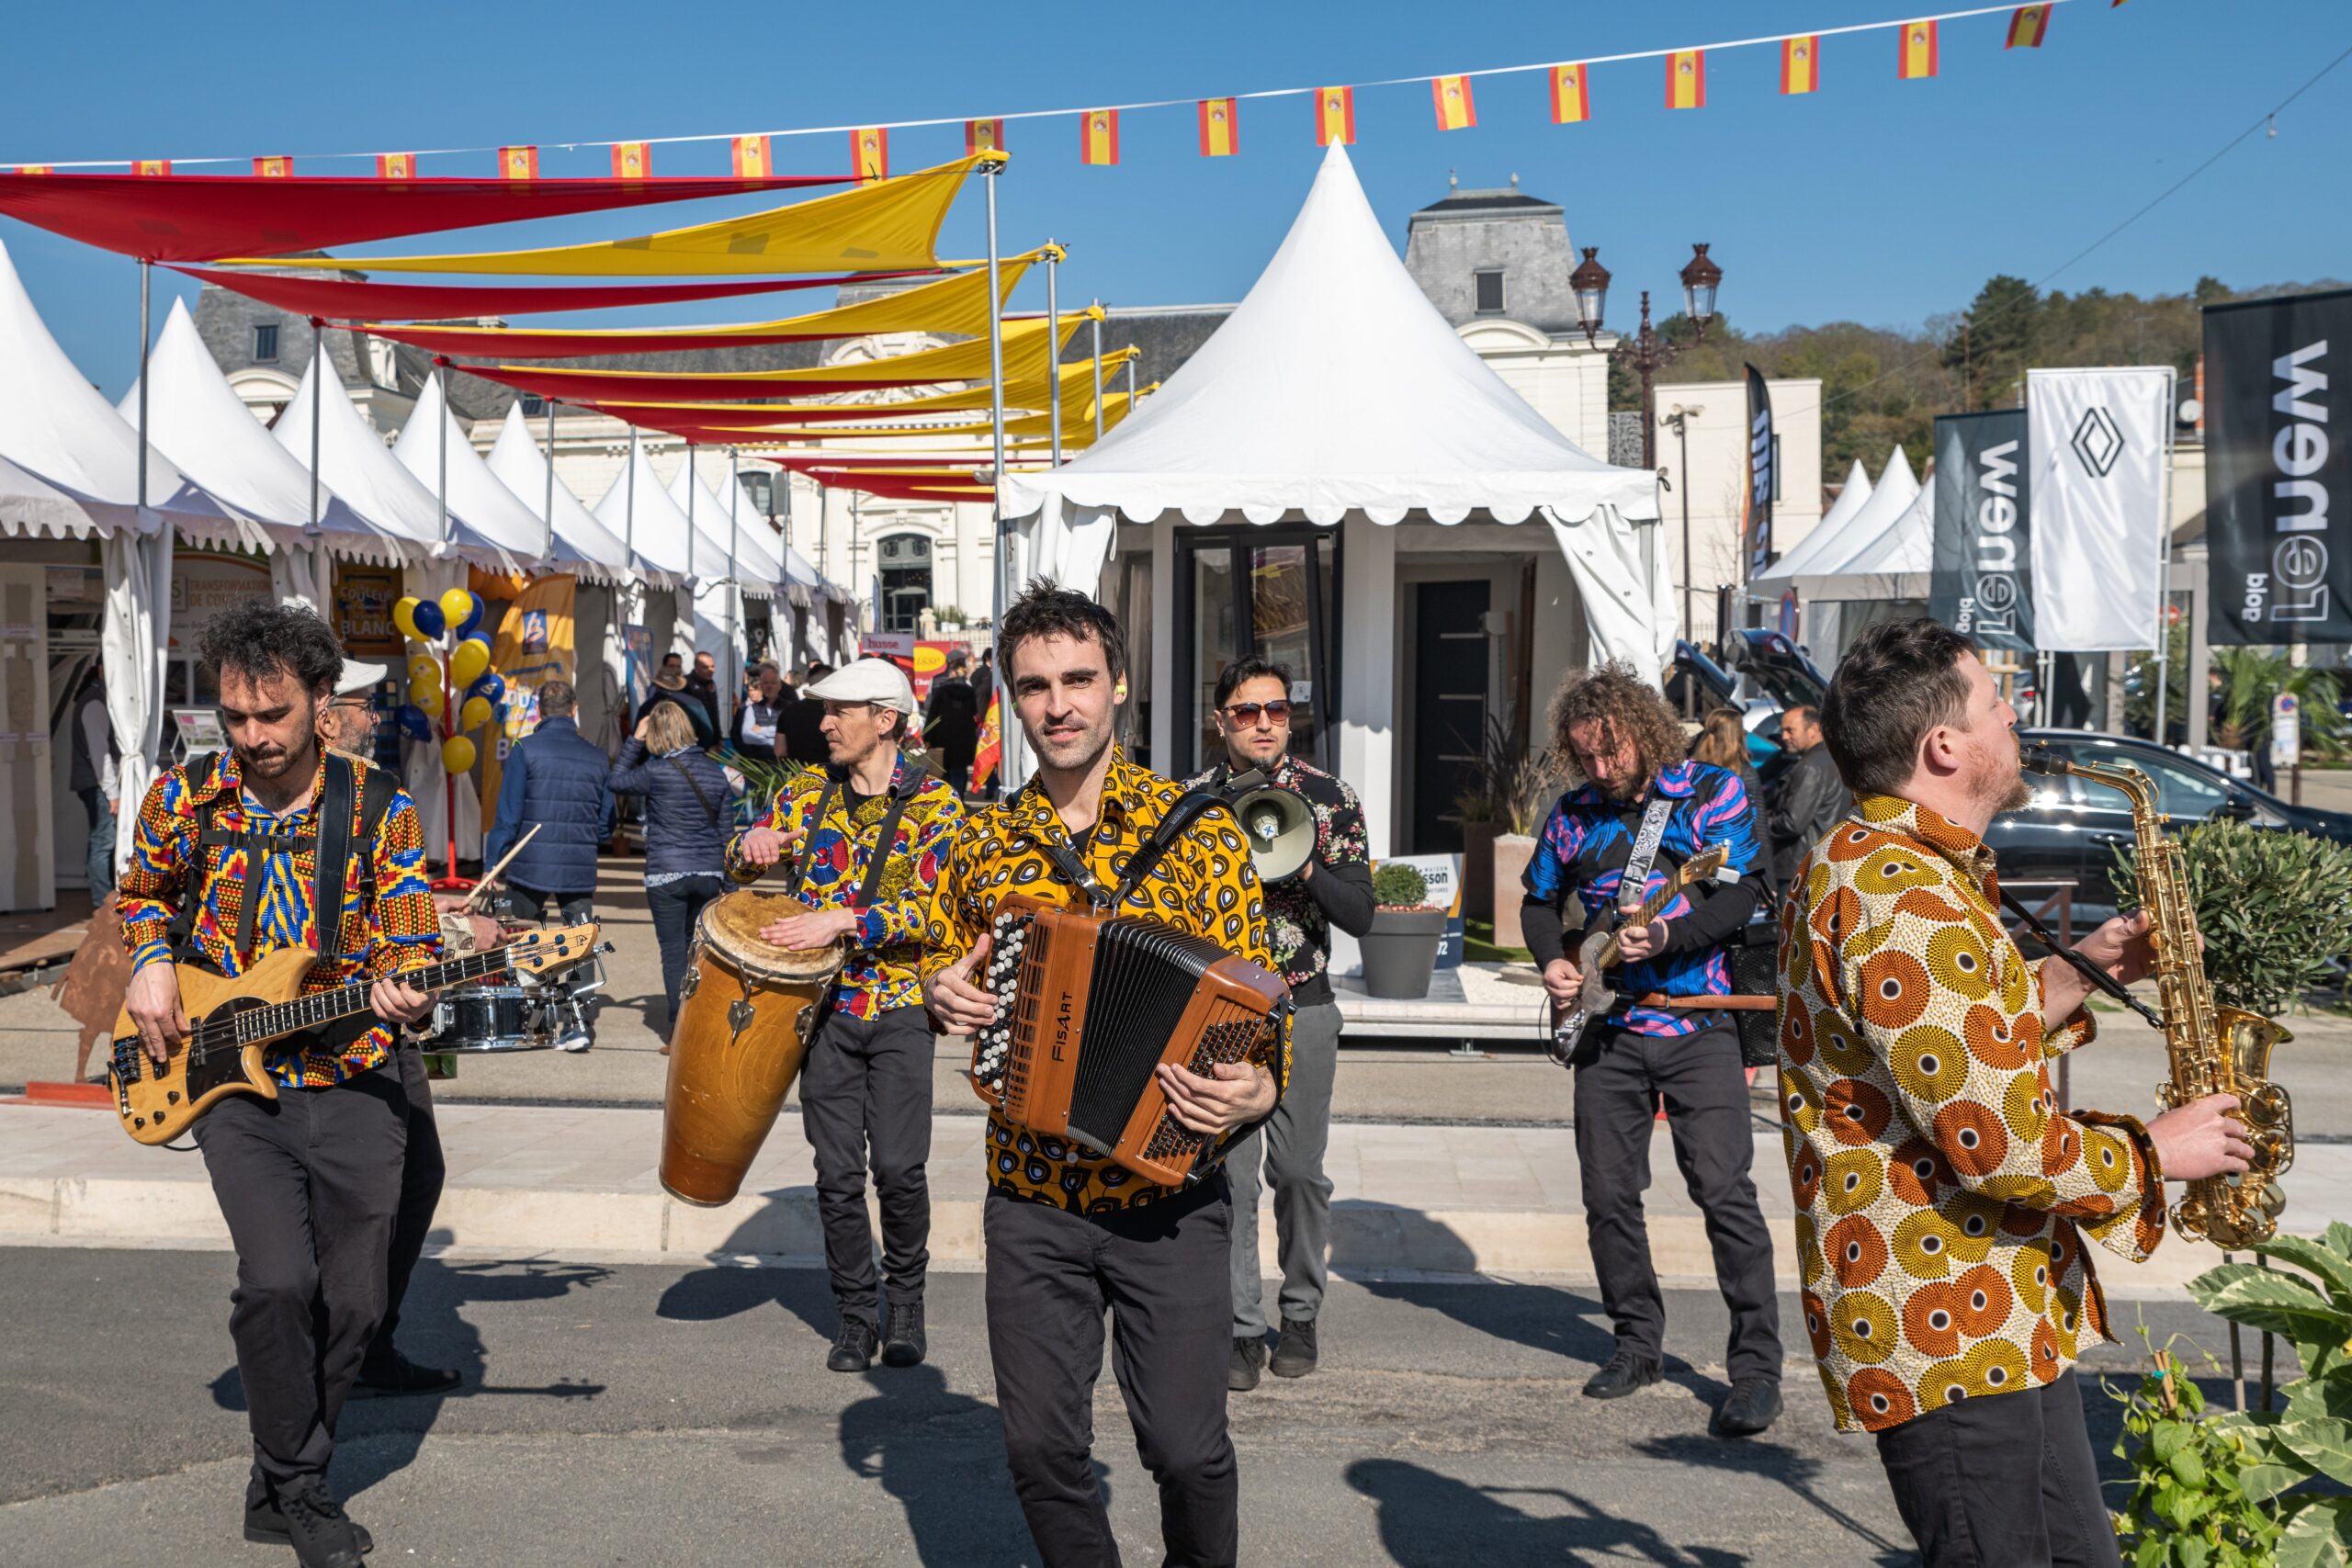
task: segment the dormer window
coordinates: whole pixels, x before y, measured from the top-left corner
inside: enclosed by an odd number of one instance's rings
[[[1474,274],[1475,309],[1478,314],[1500,314],[1505,310],[1503,270],[1498,268],[1477,269]]]
[[[258,323],[254,326],[253,360],[258,364],[275,363],[278,358],[278,325],[275,323]]]

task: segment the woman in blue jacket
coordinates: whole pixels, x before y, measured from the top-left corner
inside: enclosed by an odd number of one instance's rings
[[[725,888],[725,848],[732,829],[733,797],[740,788],[724,768],[697,748],[695,731],[686,714],[673,704],[656,705],[641,718],[634,737],[624,746],[609,780],[614,793],[645,797],[646,860],[645,884],[662,962],[667,1003],[665,1035],[674,1027],[692,933],[702,908]]]

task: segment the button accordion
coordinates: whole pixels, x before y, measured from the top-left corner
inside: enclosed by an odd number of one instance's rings
[[[980,1098],[1015,1124],[1042,1136],[1074,1139],[1154,1182],[1177,1187],[1197,1180],[1214,1166],[1217,1144],[1175,1120],[1154,1071],[1164,1061],[1208,1077],[1216,1064],[1240,1062],[1268,1027],[1280,1028],[1291,1003],[1282,978],[1216,944],[1157,919],[1067,909],[1012,894],[996,907],[984,985],[1004,1006],[998,1021],[975,1032],[972,1082]]]

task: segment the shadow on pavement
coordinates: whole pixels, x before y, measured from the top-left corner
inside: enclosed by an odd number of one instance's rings
[[[1731,1568],[1750,1559],[1714,1549],[1678,1547],[1647,1523],[1613,1515],[1594,1502],[1566,1488],[1488,1487],[1471,1484],[1401,1460],[1358,1460],[1345,1471],[1349,1484],[1374,1503],[1382,1547],[1403,1568],[1453,1568],[1464,1562],[1559,1563],[1597,1568],[1607,1562],[1638,1562],[1675,1568]],[[1529,1512],[1511,1501],[1516,1498],[1550,1500],[1543,1513]]]
[[[928,1364],[904,1370],[878,1369],[865,1374],[873,1393],[842,1410],[838,1427],[842,1465],[854,1477],[875,1482],[903,1508],[916,1561],[926,1565],[1035,1562],[1025,1523],[1007,1480],[1001,1418],[994,1405],[948,1390],[943,1371]]]
[[[799,1317],[820,1340],[807,1352],[820,1357],[839,1328],[839,1318],[827,1275],[820,1269],[713,1266],[683,1275],[664,1290],[656,1307],[657,1317],[679,1322],[712,1322],[775,1305]],[[746,1246],[740,1250],[764,1250]]]
[[[1408,1258],[1417,1271],[1474,1275],[1477,1265],[1474,1251],[1450,1226],[1421,1213],[1398,1207],[1342,1201],[1335,1204],[1331,1271],[1356,1283],[1374,1295],[1438,1312],[1482,1334],[1597,1367],[1614,1352],[1615,1341],[1598,1299],[1548,1285],[1510,1283],[1484,1277],[1455,1281],[1390,1278],[1367,1267],[1366,1258]]]
[[[1760,1438],[1729,1441],[1719,1438],[1692,1435],[1655,1438],[1634,1442],[1633,1451],[1644,1457],[1682,1467],[1686,1472],[1729,1471],[1772,1480],[1821,1513],[1855,1549],[1854,1562],[1894,1565],[1913,1563],[1917,1558],[1911,1544],[1894,1540],[1852,1517],[1823,1495],[1817,1483],[1828,1469],[1821,1460]],[[1867,1547],[1875,1556],[1860,1555]],[[1802,1384],[1794,1392],[1802,1396]]]

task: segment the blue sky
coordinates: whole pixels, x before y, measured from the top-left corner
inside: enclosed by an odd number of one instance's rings
[[[547,174],[604,173],[604,150],[556,151],[558,143],[978,115],[1416,76],[1904,18],[1903,0],[1694,0],[1690,3],[1282,3],[714,7],[604,4],[215,8],[50,2],[11,17],[11,92],[0,100],[0,163],[540,144]],[[1706,110],[1665,112],[1657,61],[1594,67],[1592,123],[1553,127],[1541,72],[1478,81],[1478,128],[1439,134],[1424,83],[1359,92],[1357,159],[1369,195],[1398,243],[1409,211],[1443,197],[1450,170],[1467,186],[1506,182],[1563,204],[1575,243],[1598,245],[1616,276],[1612,325],[1644,286],[1668,292],[1692,240],[1707,240],[1727,274],[1722,309],[1749,330],[1841,319],[1905,326],[1960,306],[1996,270],[2039,279],[2202,161],[2352,42],[2352,8],[2332,0],[2075,0],[2055,7],[2044,49],[2004,52],[2005,14],[1943,23],[1939,79],[1897,81],[1891,32],[1826,39],[1819,94],[1781,98],[1775,47],[1712,54]],[[1317,159],[1306,99],[1243,104],[1240,157],[1200,159],[1191,106],[1125,115],[1120,167],[1081,168],[1074,120],[1014,120],[1001,196],[1008,248],[1052,236],[1071,246],[1064,299],[1137,305],[1231,300],[1246,290],[1296,210]],[[2352,62],[2178,194],[2052,284],[2176,292],[2208,272],[2237,285],[2352,276]],[[0,232],[40,310],[77,364],[113,396],[136,374],[135,266],[3,219]],[[505,244],[613,236],[714,215],[707,207],[642,209],[481,235]],[[961,152],[954,126],[893,133],[893,167],[917,168]],[[779,140],[780,169],[828,173],[847,164],[845,136]],[[801,307],[779,296],[667,311],[664,321],[751,319]],[[725,143],[655,150],[656,172],[725,172]],[[978,199],[958,209],[945,248],[977,254]],[[425,161],[425,174],[491,173],[485,154]],[[361,164],[315,162],[302,172],[362,172]]]

